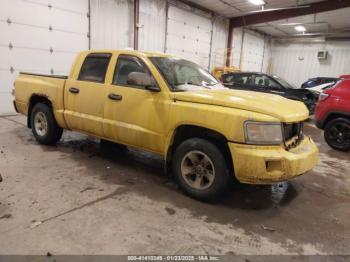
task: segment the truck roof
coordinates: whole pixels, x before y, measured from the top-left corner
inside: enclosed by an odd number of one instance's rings
[[[129,49],[94,49],[90,50],[83,51],[80,53],[86,53],[84,54],[91,53],[120,53],[134,55],[143,55],[149,57],[173,57],[173,55],[164,53],[162,52],[157,52],[141,51]]]

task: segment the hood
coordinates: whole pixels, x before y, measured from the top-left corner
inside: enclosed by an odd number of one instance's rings
[[[295,122],[302,121],[308,118],[309,112],[303,103],[284,98],[277,95],[256,92],[227,89],[218,89],[216,90],[204,89],[193,91],[189,91],[173,93],[173,98],[176,100],[188,102],[212,105],[223,106],[230,108],[235,108],[259,113],[271,116],[276,118],[283,122]]]
[[[311,90],[310,88],[306,89],[301,88],[295,89],[289,88],[284,92],[283,96],[294,100],[299,100],[304,102],[313,101],[318,99],[318,96],[317,91]],[[277,91],[276,93],[278,93]]]

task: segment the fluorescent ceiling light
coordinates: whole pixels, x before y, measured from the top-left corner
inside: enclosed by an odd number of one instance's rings
[[[249,2],[255,5],[265,5],[265,2],[262,0],[248,0]]]
[[[291,22],[289,23],[285,23],[277,24],[277,26],[290,26],[305,25],[312,25],[310,26],[317,25],[324,25],[322,24],[326,25],[329,23],[327,22],[311,22],[301,23],[295,22]]]
[[[304,24],[302,23],[298,23],[294,22],[296,23],[288,23],[276,24],[279,26],[295,26]]]
[[[294,29],[299,32],[305,32],[306,30],[306,28],[304,26],[300,25],[296,26],[295,25]]]

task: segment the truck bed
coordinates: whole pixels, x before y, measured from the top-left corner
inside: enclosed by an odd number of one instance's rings
[[[37,76],[46,77],[57,78],[64,79],[68,79],[68,76],[62,75],[52,75],[40,74],[25,72],[21,72],[18,74],[26,75]]]
[[[25,72],[21,72],[15,81],[15,101],[18,112],[27,115],[30,102],[33,97],[38,96],[44,97],[51,101],[53,109],[55,115],[63,113],[64,107],[63,100],[64,102],[64,91],[65,83],[68,77],[59,75],[51,75],[37,74]]]

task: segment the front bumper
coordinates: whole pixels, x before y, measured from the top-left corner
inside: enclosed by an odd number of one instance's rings
[[[285,181],[295,177],[301,175],[310,170],[318,163],[318,149],[310,137],[305,137],[301,143],[296,147],[287,151],[281,146],[264,146],[229,143],[229,148],[232,156],[234,167],[235,176],[240,182],[250,184],[269,184],[282,181]]]

